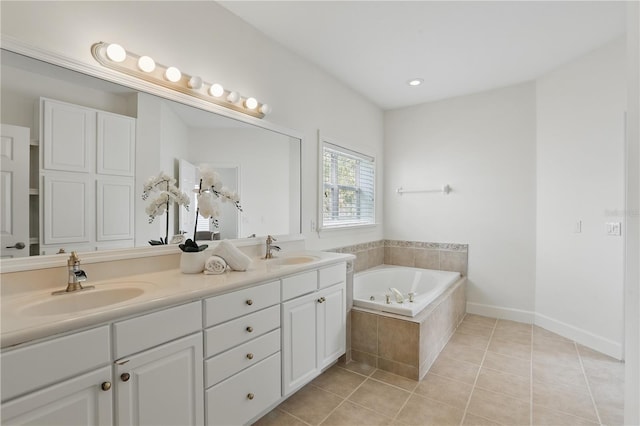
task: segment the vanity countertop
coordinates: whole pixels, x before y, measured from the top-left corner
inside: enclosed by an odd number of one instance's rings
[[[65,282],[58,288],[26,292],[3,297],[1,303],[1,325],[0,344],[3,349],[12,346],[61,333],[77,330],[157,309],[230,292],[290,275],[354,259],[354,255],[315,251],[305,251],[290,254],[286,257],[305,256],[313,256],[315,260],[305,263],[281,264],[283,257],[270,260],[254,259],[249,270],[244,272],[228,271],[221,275],[191,274],[182,274],[179,269],[120,277],[113,280],[83,283],[95,286],[98,292],[119,287],[142,289],[141,294],[125,301],[91,309],[73,312],[73,302],[69,299],[70,309],[66,312],[57,314],[37,315],[29,314],[29,308],[55,297],[65,298],[74,298],[75,294],[52,296],[50,291],[63,289]],[[86,290],[81,293],[87,294],[96,290]]]

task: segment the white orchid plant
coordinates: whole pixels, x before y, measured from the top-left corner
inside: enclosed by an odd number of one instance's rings
[[[142,198],[144,200],[151,199],[145,210],[149,217],[149,223],[152,223],[156,217],[166,213],[166,218],[165,237],[158,240],[149,240],[150,245],[161,245],[168,244],[169,216],[169,209],[170,205],[175,204],[183,206],[188,210],[190,202],[188,194],[184,193],[175,185],[176,180],[161,171],[157,176],[150,177],[144,184]]]
[[[198,207],[196,211],[196,215],[194,229],[194,240],[188,239],[184,244],[180,244],[180,248],[184,251],[202,251],[207,245],[198,246],[195,241],[195,237],[197,229],[198,217],[201,216],[206,219],[210,219],[216,228],[220,225],[217,219],[220,215],[218,200],[224,203],[229,202],[233,204],[237,210],[242,212],[239,196],[236,191],[232,191],[223,186],[219,174],[207,166],[200,166],[199,171],[200,176],[199,183],[199,187],[193,191],[196,193]]]

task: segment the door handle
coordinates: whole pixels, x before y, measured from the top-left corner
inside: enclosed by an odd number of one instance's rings
[[[24,249],[26,247],[25,243],[21,242],[17,242],[15,245],[11,246],[6,246],[6,248],[14,248],[20,250]]]

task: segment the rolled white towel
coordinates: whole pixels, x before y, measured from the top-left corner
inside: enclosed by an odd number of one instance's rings
[[[215,255],[211,255],[205,263],[205,267],[204,274],[216,275],[223,274],[226,270],[228,265],[226,261],[222,257]]]
[[[246,255],[236,247],[228,240],[222,240],[212,251],[213,254],[221,257],[226,261],[230,268],[236,271],[245,271],[251,266],[251,258]]]

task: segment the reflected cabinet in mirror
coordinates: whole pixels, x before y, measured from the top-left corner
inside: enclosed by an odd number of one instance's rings
[[[75,250],[81,252],[149,246],[149,241],[184,234],[186,238],[211,239],[237,239],[271,234],[288,235],[300,233],[300,183],[301,139],[266,123],[262,126],[237,120],[99,79],[2,49],[1,59],[1,100],[2,146],[1,217],[2,259]],[[199,185],[199,170],[202,166],[216,171],[225,190],[238,195],[243,210],[236,209],[233,203],[219,203],[217,221],[201,217],[195,225],[196,199],[194,191]],[[152,200],[142,198],[144,183],[161,173],[171,176],[191,201],[188,210],[176,203],[150,221],[148,205]]]

